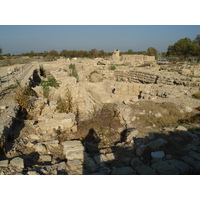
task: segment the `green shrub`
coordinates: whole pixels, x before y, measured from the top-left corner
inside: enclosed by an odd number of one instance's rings
[[[49,76],[47,81],[43,81],[45,80],[41,81],[40,85],[44,87],[50,86],[51,87],[55,87],[55,88],[59,87],[59,85],[56,80],[53,76]]]
[[[44,86],[42,87],[43,91],[43,96],[48,99],[49,98],[49,94],[50,90],[49,86]]]
[[[193,98],[200,99],[200,93],[196,93],[192,95]]]
[[[79,79],[77,71],[75,67],[75,64],[70,64],[69,66],[70,72],[70,76],[72,76],[76,78],[76,79],[78,83]]]
[[[116,68],[117,67],[113,65],[109,67],[109,70],[115,70]]]
[[[98,70],[95,70],[91,72],[90,75],[94,74],[95,73],[100,74],[96,71]]]

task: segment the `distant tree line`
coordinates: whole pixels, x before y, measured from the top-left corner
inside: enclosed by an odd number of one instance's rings
[[[96,57],[103,57],[108,56],[113,54],[110,52],[106,52],[103,50],[91,49],[90,51],[76,50],[62,50],[60,53],[55,50],[47,51],[46,51],[39,53],[31,51],[30,53],[24,53],[20,55],[24,56],[28,56],[30,57],[39,56],[51,58],[56,58],[62,56],[66,58],[81,57],[95,58]]]

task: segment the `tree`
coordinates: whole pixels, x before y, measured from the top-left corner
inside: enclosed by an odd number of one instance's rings
[[[90,56],[93,57],[97,57],[98,55],[98,50],[96,49],[91,49],[89,52]]]
[[[194,42],[200,46],[200,34],[198,34],[195,39]]]
[[[50,56],[54,57],[58,56],[58,52],[55,50],[51,50],[49,54],[50,54]]]
[[[0,55],[2,52],[2,48],[0,48]]]
[[[100,50],[99,52],[99,56],[102,57],[106,56],[105,55],[105,54],[104,50]]]
[[[127,54],[134,54],[133,50],[131,49],[130,48],[127,52]]]
[[[153,47],[149,47],[147,50],[147,55],[152,56],[156,56],[157,54],[157,50]]]
[[[171,55],[179,57],[181,59],[185,59],[192,56],[195,57],[195,56],[199,56],[200,52],[200,46],[190,39],[188,38],[183,38],[185,39],[181,39],[177,41],[177,42],[173,44],[175,45],[170,45],[168,48],[167,54],[168,56]]]

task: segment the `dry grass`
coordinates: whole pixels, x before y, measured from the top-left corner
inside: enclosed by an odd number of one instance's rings
[[[18,103],[21,108],[22,112],[26,112],[30,110],[32,106],[31,102],[29,101],[30,97],[35,96],[37,97],[37,95],[34,90],[33,90],[28,86],[27,85],[25,86],[24,87],[19,84],[18,85],[15,96],[15,101]]]
[[[72,97],[71,93],[68,87],[65,90],[65,97],[63,98],[59,97],[57,101],[57,108],[58,112],[63,113],[71,113],[69,112],[76,114],[77,114],[77,106],[75,102]]]
[[[82,140],[87,140],[87,142],[94,142],[95,138],[99,140],[98,144],[99,148],[104,148],[110,146],[110,145],[120,141],[121,137],[119,133],[118,132],[118,128],[122,126],[120,123],[118,116],[116,114],[116,109],[114,105],[110,104],[104,104],[103,108],[100,110],[95,110],[93,114],[90,119],[82,122],[78,123],[78,128],[77,137],[84,139]]]
[[[156,103],[149,101],[145,101],[147,102],[140,102],[140,105],[133,105],[132,108],[132,112],[133,116],[137,116],[139,119],[136,121],[137,125],[143,126],[143,127],[147,126],[164,127],[172,125],[179,124],[180,122],[180,120],[186,119],[192,116],[194,114],[192,113],[185,113],[180,112],[180,108],[178,108],[175,104],[167,102],[163,103]],[[144,114],[137,114],[141,112],[144,111]]]

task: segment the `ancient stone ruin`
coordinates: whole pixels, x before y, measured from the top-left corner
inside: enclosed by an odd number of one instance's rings
[[[13,174],[42,175],[52,174],[85,175],[169,175],[200,174],[200,126],[199,122],[200,108],[200,100],[192,97],[199,92],[200,80],[200,65],[184,63],[175,64],[171,63],[157,64],[154,57],[137,55],[120,55],[120,50],[115,50],[112,57],[89,59],[85,58],[67,59],[62,58],[55,61],[39,63],[33,63],[33,71],[23,80],[23,84],[3,95],[1,99],[0,116],[1,151],[0,160],[0,175]]]

